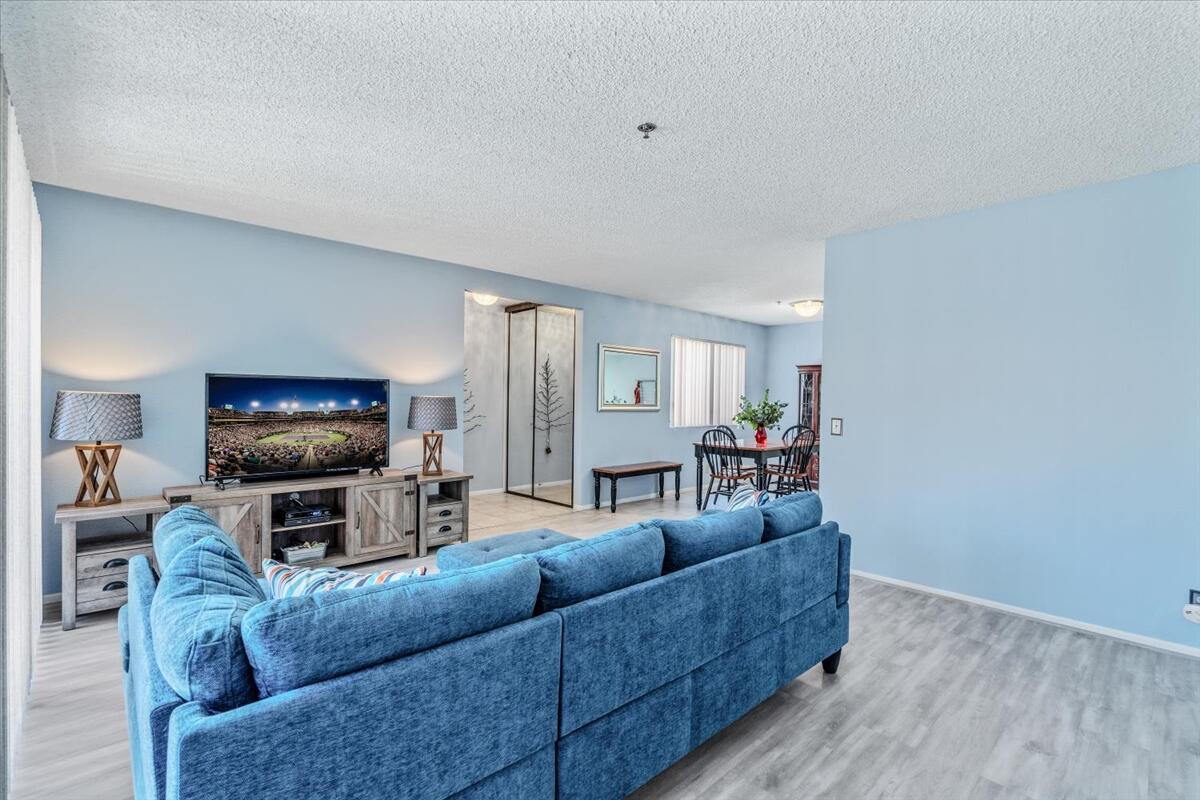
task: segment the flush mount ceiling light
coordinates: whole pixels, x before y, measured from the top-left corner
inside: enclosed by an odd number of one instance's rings
[[[823,308],[823,300],[817,299],[805,299],[792,302],[790,304],[794,311],[801,317],[810,318],[815,316],[821,312]]]
[[[638,125],[637,130],[642,133],[644,139],[650,139],[650,133],[657,129],[657,125],[651,122],[645,122]]]
[[[495,304],[499,300],[498,296],[491,294],[471,291],[469,293],[474,301],[481,306],[490,306]]]

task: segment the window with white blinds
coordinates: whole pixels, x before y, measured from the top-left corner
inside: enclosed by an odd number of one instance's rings
[[[745,346],[677,337],[672,337],[672,370],[671,427],[683,427],[729,425],[738,408],[739,397],[745,392]]]

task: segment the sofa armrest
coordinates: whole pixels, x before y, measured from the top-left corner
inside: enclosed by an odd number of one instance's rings
[[[836,595],[836,602],[839,607],[847,604],[849,596],[851,537],[845,533],[840,533],[838,541],[838,577]]]
[[[196,702],[183,705],[171,717],[166,791],[169,800],[265,800],[312,797],[448,797],[554,742],[557,726],[561,636],[560,617],[547,614],[342,676],[278,694],[226,712],[211,714]]]
[[[130,559],[128,577],[128,600],[120,613],[122,623],[119,628],[125,674],[124,685],[134,782],[138,789],[136,796],[141,800],[161,800],[165,797],[167,744],[170,716],[183,701],[166,682],[157,665],[150,621],[151,606],[157,583],[152,565],[145,555],[136,555]]]

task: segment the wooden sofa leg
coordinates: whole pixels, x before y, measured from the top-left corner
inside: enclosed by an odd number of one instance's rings
[[[821,661],[823,669],[826,674],[835,674],[839,666],[842,651],[840,649]]]

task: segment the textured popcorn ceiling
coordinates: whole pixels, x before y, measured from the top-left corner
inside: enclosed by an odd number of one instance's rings
[[[36,180],[340,240],[524,275],[766,323],[800,319],[774,302],[822,294],[824,237],[1152,171],[1200,159],[1200,5],[1193,3],[500,3],[2,3],[0,42],[32,173]],[[661,127],[647,142],[633,128],[647,119]]]

